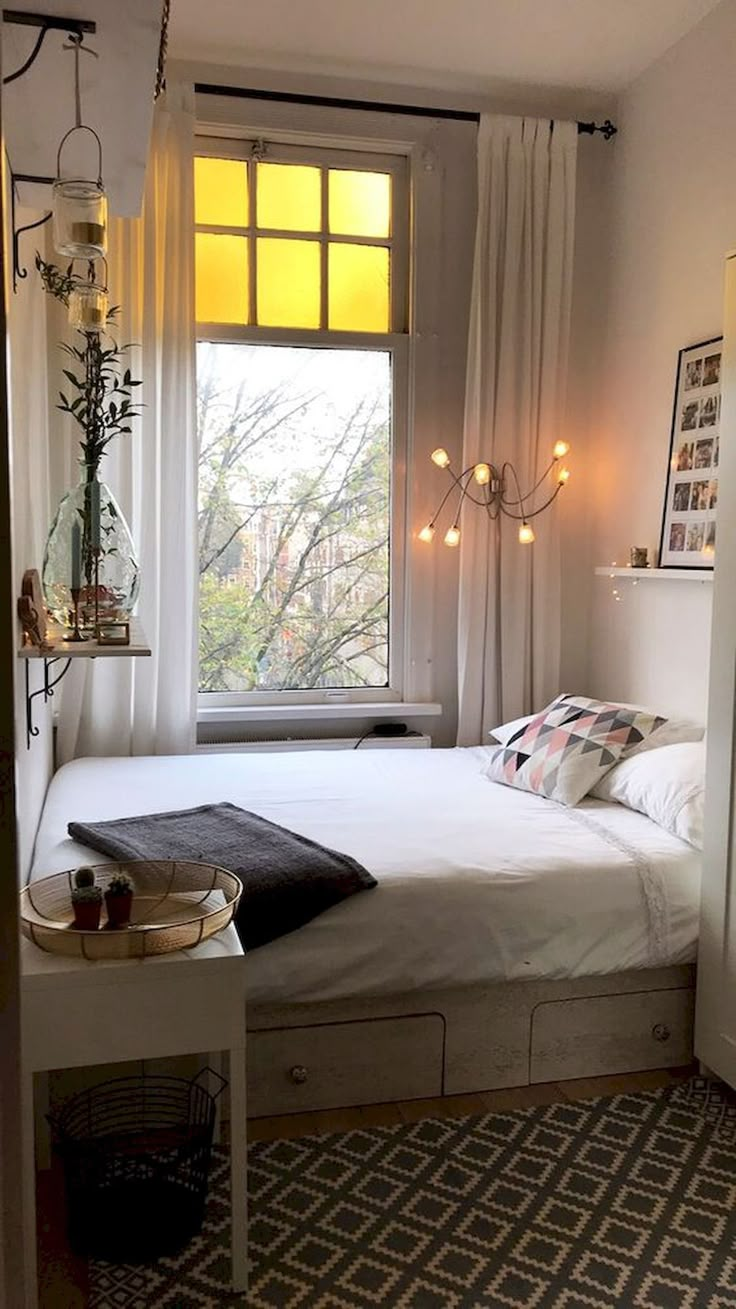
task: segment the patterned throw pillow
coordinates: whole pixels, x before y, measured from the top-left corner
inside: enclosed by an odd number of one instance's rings
[[[534,717],[495,752],[485,772],[490,780],[540,794],[567,806],[575,806],[626,752],[637,746],[664,723],[666,719],[647,712],[573,695],[562,695],[540,714]]]

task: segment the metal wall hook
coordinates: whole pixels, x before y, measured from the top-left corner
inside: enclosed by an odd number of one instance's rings
[[[22,65],[12,73],[2,78],[2,84],[7,85],[19,79],[32,67],[41,51],[46,35],[51,31],[64,31],[70,39],[77,38],[81,42],[85,33],[93,35],[96,31],[95,21],[31,13],[24,11],[4,9],[2,13],[2,19],[5,23],[39,28],[39,32],[31,52]]]
[[[31,740],[39,735],[40,728],[33,723],[33,700],[42,695],[45,703],[53,697],[55,689],[67,672],[71,664],[71,658],[60,656],[44,656],[43,661],[44,669],[42,686],[34,692],[30,692],[30,659],[25,660],[26,723],[26,738],[27,748],[30,748]],[[62,669],[55,677],[51,677],[51,669],[56,663],[63,663]]]
[[[21,235],[25,232],[36,229],[46,224],[52,218],[52,211],[48,211],[43,217],[31,223],[18,227],[15,222],[17,193],[16,180],[11,171],[11,184],[10,188],[11,202],[12,250],[12,261],[13,291],[17,294],[18,280],[25,280],[28,275],[28,271],[20,262],[19,244]]]

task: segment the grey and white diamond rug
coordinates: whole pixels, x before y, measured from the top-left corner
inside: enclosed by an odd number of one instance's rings
[[[696,1078],[671,1090],[567,1103],[478,1117],[426,1120],[412,1124],[253,1144],[249,1153],[251,1287],[247,1298],[228,1292],[228,1157],[216,1151],[203,1233],[179,1256],[145,1268],[92,1264],[90,1309],[218,1309],[246,1305],[253,1309],[559,1309],[736,1309],[736,1103],[721,1085]]]

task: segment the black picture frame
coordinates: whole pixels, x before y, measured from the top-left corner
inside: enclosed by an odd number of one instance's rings
[[[720,454],[721,379],[723,336],[717,336],[680,350],[678,354],[668,464],[660,538],[659,567],[704,571],[712,570],[715,562],[717,509]]]

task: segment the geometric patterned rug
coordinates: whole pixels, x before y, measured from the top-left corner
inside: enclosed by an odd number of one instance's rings
[[[201,1234],[181,1255],[144,1268],[92,1263],[90,1309],[211,1309],[245,1305],[255,1309],[553,1309],[736,1309],[736,1101],[722,1084],[695,1078],[674,1088],[472,1117],[439,1119],[306,1138],[253,1143],[249,1151],[251,1287],[247,1298],[229,1293],[227,1155],[215,1152],[206,1220]]]

